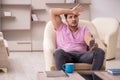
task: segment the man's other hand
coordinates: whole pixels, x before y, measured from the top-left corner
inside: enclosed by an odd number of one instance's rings
[[[90,50],[94,50],[94,49],[98,48],[98,44],[96,43],[94,43],[92,47],[91,46]]]

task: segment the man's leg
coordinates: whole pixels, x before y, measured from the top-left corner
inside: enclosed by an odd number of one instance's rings
[[[103,64],[104,58],[104,54],[105,54],[103,50],[99,48],[96,49],[92,51],[89,51],[85,53],[84,52],[82,56],[80,56],[79,62],[92,64],[92,68],[90,69],[95,70],[100,70]]]
[[[98,48],[96,50],[95,48],[94,56],[92,64],[92,70],[100,70],[103,64],[105,56],[104,57],[105,53],[102,49]]]
[[[65,51],[61,49],[57,49],[54,53],[53,55],[54,57],[56,68],[58,70],[62,70],[62,65],[66,63],[70,63],[71,61],[71,64],[74,60],[72,55],[67,52],[65,52]]]

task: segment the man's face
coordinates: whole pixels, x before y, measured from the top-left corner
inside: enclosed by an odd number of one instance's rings
[[[79,15],[72,14],[68,14],[67,17],[66,22],[67,20],[68,25],[71,27],[77,27],[79,19],[78,17]]]

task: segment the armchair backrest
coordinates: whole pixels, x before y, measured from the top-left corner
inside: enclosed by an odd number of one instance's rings
[[[44,51],[46,49],[53,49],[53,51],[56,47],[55,44],[56,46],[55,39],[55,31],[53,25],[51,21],[49,21],[46,25],[44,32],[44,38],[43,43],[43,47]]]
[[[92,22],[95,26],[99,35],[100,39],[104,41],[105,41],[105,36],[109,35],[113,33],[118,33],[119,29],[117,28],[119,28],[119,24],[118,21],[114,18],[108,17],[110,18],[104,17],[105,18],[100,17],[99,18],[95,18]]]

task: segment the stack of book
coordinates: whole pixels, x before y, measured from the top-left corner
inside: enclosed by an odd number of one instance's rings
[[[111,69],[107,69],[107,72],[111,74],[120,74],[120,68],[109,68]]]

